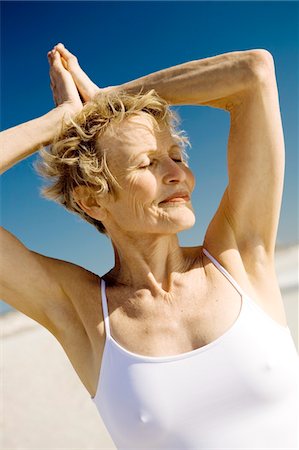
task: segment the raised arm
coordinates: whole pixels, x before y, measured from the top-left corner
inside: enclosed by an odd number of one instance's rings
[[[146,91],[153,89],[171,105],[204,105],[216,107],[223,109],[229,109],[237,98],[239,93],[245,90],[255,82],[257,73],[260,69],[261,65],[261,55],[265,50],[249,50],[247,51],[237,51],[206,58],[191,61],[165,69],[161,70],[115,87],[115,89],[124,89],[130,92],[138,92],[142,89]]]
[[[152,73],[134,80],[115,86],[100,88],[93,83],[79,65],[78,58],[60,43],[56,47],[66,62],[65,65],[71,74],[82,97],[86,101],[90,100],[99,90],[116,90],[121,89],[129,92],[136,93],[153,89],[171,105],[206,105],[226,109],[230,107],[237,94],[253,84],[256,79],[256,73],[260,70],[262,57],[267,52],[263,50],[236,51],[202,59],[191,61]]]
[[[224,109],[230,113],[231,120],[228,147],[228,174],[229,182],[217,211],[208,228],[205,238],[205,243],[223,240],[223,248],[234,246],[239,252],[248,272],[253,272],[257,266],[274,270],[274,253],[283,189],[284,167],[284,140],[273,56],[266,50],[258,49],[245,51],[227,53],[213,57],[192,61],[153,73],[114,88],[136,92],[153,88],[172,105],[203,105]]]
[[[88,271],[71,263],[42,255],[27,248],[20,240],[7,230],[0,226],[0,298],[15,308],[41,324],[57,337],[59,327],[74,319],[76,314],[65,287],[72,285],[74,279],[80,279],[84,276],[92,276]],[[1,172],[5,171],[24,158],[32,154],[42,146],[50,143],[60,126],[64,114],[73,114],[82,108],[81,100],[71,76],[63,66],[58,53],[49,55],[51,81],[55,102],[58,106],[43,116],[2,132],[0,136],[1,144]],[[21,195],[22,189],[19,185]]]

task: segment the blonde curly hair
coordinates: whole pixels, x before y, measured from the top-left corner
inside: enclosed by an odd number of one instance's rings
[[[168,126],[173,136],[177,141],[181,148],[184,161],[187,165],[188,156],[186,150],[186,145],[190,145],[188,137],[183,135],[184,131],[176,128],[180,121],[178,114],[169,108],[169,104],[153,89],[145,93],[132,94],[123,90],[111,89],[101,91],[90,101],[86,103],[81,111],[72,118],[65,118],[62,123],[61,130],[55,137],[51,146],[43,148],[39,151],[39,157],[33,165],[38,174],[49,181],[48,185],[41,187],[40,192],[41,196],[47,199],[52,200],[62,205],[68,210],[79,215],[83,219],[95,226],[99,232],[107,234],[104,225],[84,212],[76,202],[73,195],[74,187],[82,185],[87,186],[92,194],[105,194],[109,192],[116,198],[118,189],[122,189],[108,167],[106,152],[99,146],[99,138],[109,131],[109,133],[114,132],[113,124],[118,124],[128,117],[139,112],[144,112],[154,117],[155,127],[162,123]]]

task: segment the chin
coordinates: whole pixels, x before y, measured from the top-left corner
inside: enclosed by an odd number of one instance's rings
[[[169,220],[167,224],[167,228],[175,233],[176,233],[189,229],[193,227],[196,221],[196,219],[193,210],[192,210],[188,208],[185,208],[180,211],[173,209],[172,211],[169,215]]]
[[[191,228],[195,225],[195,220],[191,221],[189,221],[182,224],[179,228],[181,228],[176,232],[179,232],[187,230]]]

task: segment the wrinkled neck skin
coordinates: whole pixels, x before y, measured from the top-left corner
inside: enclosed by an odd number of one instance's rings
[[[179,244],[178,238],[176,234],[163,235],[147,234],[127,233],[126,231],[125,236],[114,236],[111,238],[115,257],[115,266],[107,275],[107,280],[111,279],[118,284],[122,284],[127,286],[131,286],[136,289],[149,289],[153,295],[158,295],[167,298],[172,288],[174,279],[178,281],[180,274],[186,271],[190,267],[190,263]]]

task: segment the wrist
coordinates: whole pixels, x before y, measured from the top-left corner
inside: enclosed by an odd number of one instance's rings
[[[42,145],[49,145],[53,140],[58,131],[60,130],[63,119],[66,119],[70,117],[74,114],[68,106],[64,104],[54,108],[44,115],[39,118],[40,131],[42,136],[43,136],[42,141]]]
[[[2,173],[23,159],[31,155],[37,151],[43,146],[49,145],[53,140],[56,134],[59,130],[61,126],[61,122],[66,113],[66,110],[62,108],[55,108],[44,115],[3,131],[2,130],[0,138],[1,156],[0,169]]]

